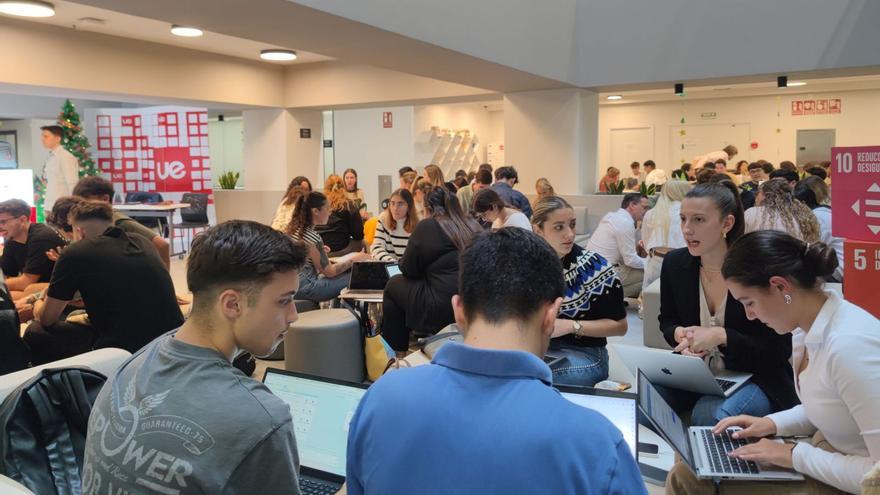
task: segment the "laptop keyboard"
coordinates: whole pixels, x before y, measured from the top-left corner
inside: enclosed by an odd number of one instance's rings
[[[735,386],[737,382],[718,378],[716,378],[716,380],[718,384],[721,388],[724,393],[732,387]]]
[[[733,439],[727,431],[715,436],[710,429],[705,429],[701,431],[705,447],[714,472],[730,474],[758,474],[759,470],[755,462],[751,461],[746,461],[728,456],[727,453],[752,442],[748,439]]]
[[[332,495],[337,493],[341,487],[335,484],[311,479],[300,478],[300,490],[303,495]]]

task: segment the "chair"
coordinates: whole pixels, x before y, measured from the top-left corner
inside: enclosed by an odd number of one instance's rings
[[[181,223],[173,225],[175,230],[179,229],[187,232],[187,241],[182,250],[182,253],[186,253],[191,243],[194,231],[198,229],[205,230],[210,226],[207,212],[208,202],[208,195],[201,193],[184,193],[180,202],[189,204],[190,206],[180,210],[181,218]]]
[[[363,340],[359,322],[352,313],[344,309],[325,309],[304,313],[291,327],[284,341],[286,370],[352,382],[362,382],[365,377],[365,370]]]
[[[295,300],[294,302],[296,307],[297,313],[302,314],[311,311],[319,309],[319,305],[315,301],[307,300]],[[284,345],[282,344],[277,347],[274,353],[261,359],[273,361],[280,361],[285,359]]]
[[[659,278],[642,290],[643,324],[643,342],[646,347],[662,349],[671,349],[664,337],[660,329],[659,323],[660,305],[660,285],[661,281]]]
[[[589,240],[590,235],[587,226],[588,214],[588,210],[586,207],[576,206],[573,208],[576,220],[576,229],[574,242],[585,249]]]
[[[0,475],[0,493],[8,495],[34,495],[32,492],[22,485],[8,477]]]
[[[125,204],[132,204],[136,203],[145,204],[157,204],[164,201],[161,193],[134,191],[126,193],[125,200]],[[168,226],[163,224],[161,218],[157,217],[131,216],[131,218],[151,229],[157,229],[164,235]]]

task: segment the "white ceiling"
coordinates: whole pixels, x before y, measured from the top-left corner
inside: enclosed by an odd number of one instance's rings
[[[237,37],[205,31],[203,37],[193,38],[178,37],[170,33],[170,23],[75,3],[54,0],[56,15],[50,18],[26,19],[36,22],[110,35],[158,43],[259,61],[259,51],[269,48],[280,48],[296,50],[297,60],[289,62],[264,62],[285,65],[334,60],[330,57],[300,50],[294,47],[272,45]],[[104,23],[97,23],[87,19],[101,19]]]

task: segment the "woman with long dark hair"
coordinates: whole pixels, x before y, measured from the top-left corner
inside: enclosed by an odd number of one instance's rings
[[[374,259],[382,261],[389,261],[396,262],[403,256],[411,235],[418,221],[412,194],[407,189],[399,189],[394,191],[389,199],[387,208],[379,217],[376,228],[376,233],[370,251]]]
[[[401,275],[393,277],[386,286],[383,301],[384,320],[382,330],[385,339],[400,357],[405,355],[408,348],[410,330],[423,334],[433,334],[454,321],[451,297],[458,291],[458,253],[467,246],[474,235],[483,230],[477,223],[463,214],[456,196],[443,187],[436,187],[426,197],[426,210],[429,216],[416,225],[400,263]]]

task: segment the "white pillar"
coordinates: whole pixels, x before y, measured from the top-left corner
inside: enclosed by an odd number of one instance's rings
[[[558,194],[587,194],[595,192],[597,178],[598,128],[598,97],[595,92],[579,89],[559,89],[513,93],[504,95],[504,136],[506,164],[516,167],[520,177],[520,189],[527,194],[534,194],[534,183],[540,177],[548,178]]]
[[[253,191],[285,191],[290,180],[300,174],[309,177],[317,189],[323,186],[323,178],[319,173],[321,162],[321,147],[322,113],[316,110],[289,110],[277,109],[246,110],[242,112],[244,133],[244,169],[246,189]],[[309,137],[301,137],[300,129],[308,129]]]

